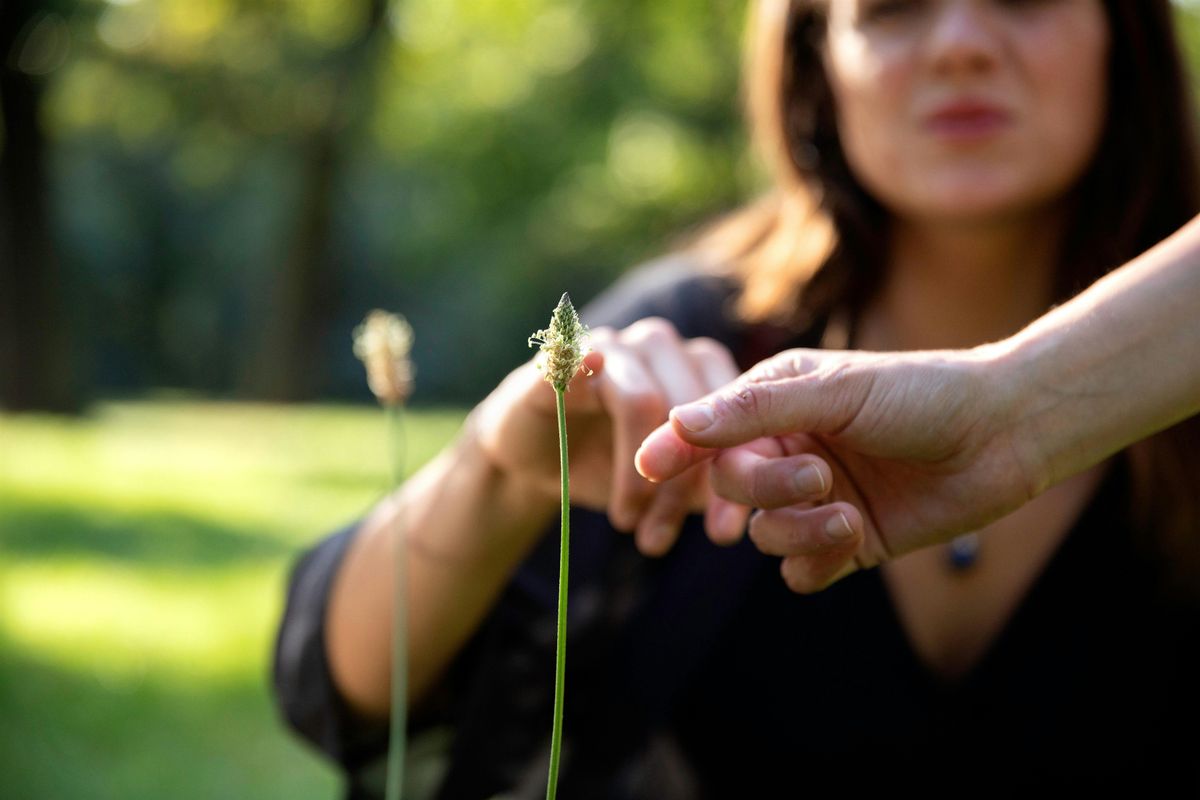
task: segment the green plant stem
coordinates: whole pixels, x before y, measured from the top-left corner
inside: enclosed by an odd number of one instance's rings
[[[397,513],[394,548],[394,589],[392,609],[392,653],[390,729],[385,800],[401,800],[405,754],[407,683],[405,545],[406,540],[402,515]],[[403,460],[404,454],[401,409],[397,404],[387,408],[393,491],[403,479]]]
[[[559,437],[561,485],[561,523],[559,588],[557,616],[555,695],[547,800],[555,800],[561,748],[565,666],[565,657],[568,585],[569,543],[569,474],[564,393],[555,387]]]

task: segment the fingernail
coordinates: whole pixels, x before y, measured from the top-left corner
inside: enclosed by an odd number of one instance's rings
[[[727,506],[719,510],[715,526],[723,541],[730,541],[739,538],[743,531],[743,518],[742,513],[737,507]]]
[[[656,482],[654,478],[647,474],[644,468],[644,462],[648,456],[644,455],[646,448],[644,442],[634,454],[634,466],[640,476],[652,482]]]
[[[832,541],[839,542],[845,541],[853,537],[854,533],[844,513],[838,512],[836,515],[828,519],[825,525],[825,531],[827,535]]]
[[[667,523],[661,523],[653,526],[647,531],[643,541],[644,546],[653,554],[661,553],[664,549],[668,547],[675,534],[675,528]]]
[[[713,408],[707,403],[699,403],[678,407],[673,412],[673,416],[686,429],[693,432],[700,432],[710,427],[714,420]]]
[[[820,470],[814,465],[809,465],[794,473],[794,485],[798,492],[804,495],[823,495],[826,490],[825,480]]]

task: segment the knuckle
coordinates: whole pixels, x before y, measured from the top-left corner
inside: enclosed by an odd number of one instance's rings
[[[789,549],[795,551],[801,551],[810,549],[808,539],[803,528],[798,525],[792,525],[786,532],[786,541]]]
[[[674,326],[666,319],[659,317],[647,317],[633,323],[625,329],[624,336],[631,342],[641,344],[662,344],[678,341],[680,337]]]
[[[723,395],[725,410],[734,418],[744,423],[751,429],[763,427],[764,418],[770,413],[771,401],[771,394],[768,388],[760,384],[744,383],[734,387]],[[716,409],[717,415],[721,414],[720,402]]]
[[[610,328],[598,328],[589,330],[587,344],[589,350],[594,352],[598,351],[608,354],[618,342],[614,331]]]
[[[699,337],[687,340],[684,346],[689,355],[697,359],[710,360],[722,360],[731,359],[728,349],[715,339],[708,337]]]
[[[647,419],[659,422],[666,420],[669,408],[665,399],[658,392],[650,390],[641,390],[629,393],[625,399],[625,405],[630,414],[640,419]]]
[[[734,413],[753,417],[759,413],[761,403],[760,394],[753,385],[745,384],[733,388],[725,397],[726,402]]]
[[[753,492],[745,486],[746,478],[738,468],[736,461],[725,451],[715,458],[709,468],[708,478],[713,490],[719,495],[754,507],[758,505],[751,496]]]
[[[740,370],[731,352],[721,343],[707,336],[686,341],[685,351],[690,361],[700,369],[710,383],[709,390],[714,389],[736,379]]]
[[[761,508],[772,506],[772,494],[769,476],[765,470],[757,469],[752,472],[747,488],[750,500],[754,506]]]
[[[809,352],[803,349],[791,349],[780,353],[756,364],[747,374],[747,379],[754,382],[766,382],[783,380],[800,376],[810,372],[815,368],[815,363]]]

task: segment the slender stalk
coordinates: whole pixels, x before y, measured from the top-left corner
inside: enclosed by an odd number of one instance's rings
[[[561,499],[561,539],[557,631],[555,696],[547,800],[555,800],[561,750],[567,619],[569,549],[569,479],[565,402],[564,395],[572,378],[584,365],[584,344],[588,331],[580,321],[567,293],[564,293],[554,311],[549,328],[535,332],[528,342],[530,346],[537,344],[546,359],[539,366],[544,369],[545,378],[555,390],[560,451]]]
[[[561,515],[560,568],[557,619],[556,652],[556,676],[552,736],[547,800],[555,800],[561,748],[564,689],[566,630],[567,615],[569,548],[569,476],[564,392],[555,387],[559,437],[561,484]]]
[[[405,545],[406,540],[402,515],[398,514],[395,540],[394,570],[395,576],[392,615],[392,647],[391,702],[389,746],[387,762],[386,800],[400,800],[402,794],[405,752],[407,684]],[[393,491],[403,478],[404,443],[400,405],[388,405],[387,410]]]

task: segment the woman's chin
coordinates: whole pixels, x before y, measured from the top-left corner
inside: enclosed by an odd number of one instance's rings
[[[946,192],[900,211],[901,216],[952,225],[984,225],[1018,221],[1043,212],[1047,205],[1044,198],[1033,197],[1025,193],[993,192],[974,186]]]

